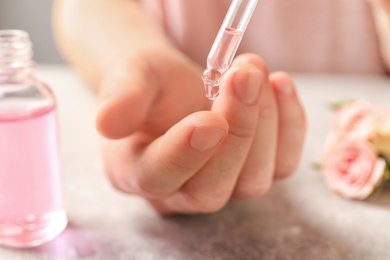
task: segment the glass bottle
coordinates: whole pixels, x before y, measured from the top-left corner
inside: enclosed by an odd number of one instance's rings
[[[67,219],[63,205],[62,177],[60,167],[59,145],[55,98],[49,87],[37,79],[34,75],[34,63],[32,59],[32,45],[27,32],[16,30],[0,30],[0,245],[15,247],[30,247],[42,244],[52,239],[61,233],[67,225]]]

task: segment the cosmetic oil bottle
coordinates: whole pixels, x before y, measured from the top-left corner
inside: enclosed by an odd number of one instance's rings
[[[51,89],[34,76],[34,63],[32,59],[32,45],[28,33],[17,30],[0,30],[0,245],[20,248],[37,246],[51,240],[62,232],[67,224],[67,218],[63,206],[62,177],[60,167],[58,129],[56,113],[56,101]]]

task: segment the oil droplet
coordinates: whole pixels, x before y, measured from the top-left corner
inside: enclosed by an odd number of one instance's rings
[[[219,93],[219,80],[221,76],[221,74],[218,70],[207,68],[204,72],[202,76],[202,79],[204,83],[204,89],[205,95],[208,99],[213,100],[214,100],[218,97]]]
[[[219,84],[215,85],[213,83],[209,82],[205,82],[204,86],[205,90],[205,95],[208,99],[213,100],[214,100],[218,97],[219,93]]]

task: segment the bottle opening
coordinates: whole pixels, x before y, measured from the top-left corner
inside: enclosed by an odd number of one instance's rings
[[[29,38],[29,36],[27,32],[20,30],[0,30],[0,38],[11,38],[18,37],[25,38]]]
[[[31,72],[33,64],[32,58],[33,54],[31,41],[27,32],[19,30],[0,30],[0,80],[4,81],[11,77],[11,78],[18,77],[29,74]]]

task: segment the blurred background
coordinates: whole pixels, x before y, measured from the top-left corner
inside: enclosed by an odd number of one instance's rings
[[[39,63],[63,63],[63,60],[56,49],[55,42],[54,44],[51,22],[51,9],[53,0],[0,0],[0,29],[19,29],[27,31],[29,33],[34,45],[34,60]]]

